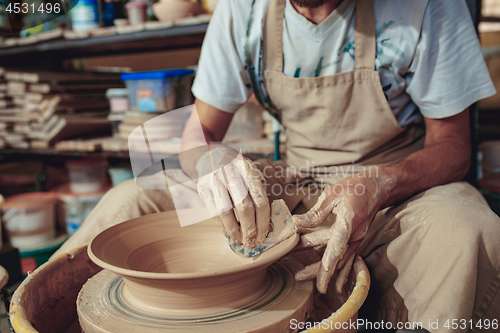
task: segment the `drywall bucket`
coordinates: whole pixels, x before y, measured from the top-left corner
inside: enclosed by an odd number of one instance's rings
[[[30,333],[39,332],[44,333],[75,332],[81,332],[77,317],[76,300],[78,293],[87,280],[102,269],[97,266],[88,258],[86,246],[78,248],[54,258],[41,266],[31,273],[17,289],[12,298],[9,315],[13,329],[18,333]]]

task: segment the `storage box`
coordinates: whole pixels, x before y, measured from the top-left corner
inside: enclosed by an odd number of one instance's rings
[[[163,112],[170,111],[178,107],[184,106],[187,101],[183,100],[186,97],[177,99],[187,92],[183,91],[190,88],[190,84],[187,84],[194,74],[194,70],[190,69],[174,69],[172,70],[153,71],[147,72],[127,73],[121,74],[121,79],[126,83],[129,94],[130,106],[132,110],[136,110],[150,112]]]

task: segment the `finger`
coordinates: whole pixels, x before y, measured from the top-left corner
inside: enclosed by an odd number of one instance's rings
[[[237,213],[240,218],[240,221],[243,243],[246,247],[252,248],[256,246],[257,230],[255,222],[255,208],[251,199],[250,195],[247,195],[239,204],[235,205],[235,209]]]
[[[341,271],[340,271],[336,280],[335,287],[337,293],[340,294],[342,293],[342,290],[346,282],[352,267],[355,255],[353,252],[350,256],[346,256],[347,260]]]
[[[232,164],[228,164],[222,169],[223,173],[219,176],[221,176],[221,181],[223,180],[227,182],[229,192],[231,196],[233,203],[236,205],[242,201],[248,194],[247,186],[243,181],[240,175],[240,171]]]
[[[294,250],[298,251],[303,250],[309,248],[326,246],[331,236],[331,229],[325,229],[308,233],[301,236],[299,242]]]
[[[323,266],[326,271],[334,270],[338,262],[344,255],[347,249],[347,245],[350,238],[352,225],[352,214],[343,201],[337,206],[335,211],[336,215],[336,220],[331,229],[332,233],[327,245],[322,261]]]
[[[237,221],[233,211],[233,205],[230,198],[227,188],[222,176],[220,175],[220,171],[218,171],[210,184],[218,214],[228,234],[233,242],[237,244],[242,244],[242,236],[240,226]]]
[[[236,165],[239,169],[243,166],[244,170],[242,170],[243,179],[248,189],[255,207],[255,214],[257,233],[256,246],[265,240],[269,229],[270,221],[270,207],[263,183],[265,179],[259,169],[255,167],[252,163],[244,159],[241,164],[239,161]]]
[[[334,273],[334,270],[328,270],[327,272],[323,266],[323,264],[321,264],[318,271],[317,275],[317,279],[316,283],[317,289],[320,293],[324,294],[326,293],[329,282]]]
[[[297,281],[301,281],[308,280],[312,279],[317,275],[321,265],[321,262],[317,262],[315,263],[310,265],[299,271],[295,274],[295,278]]]
[[[207,186],[207,177],[201,177],[197,185],[197,189],[200,196],[211,217],[214,219],[221,229],[225,237],[227,238],[228,234],[220,218],[216,209],[215,203],[211,189]]]
[[[350,258],[354,253],[355,255],[356,250],[360,244],[361,244],[362,240],[360,240],[353,242],[350,239],[349,241],[346,252],[344,256],[340,261],[337,266],[337,270],[341,270],[350,259]]]
[[[320,293],[325,293],[331,278],[339,262],[345,255],[347,248],[347,244],[350,237],[351,231],[352,214],[343,201],[336,207],[335,212],[337,215],[336,220],[331,229],[332,233],[331,237],[328,242],[325,252],[322,259],[322,264],[318,273],[317,284],[317,288]]]
[[[221,229],[223,234],[227,239],[228,235],[226,229],[220,218],[218,214],[213,195],[212,191],[208,185],[210,175],[204,177],[200,177],[197,185],[198,193],[203,203],[207,209],[209,214],[217,223]]]
[[[251,248],[256,246],[257,228],[255,222],[255,207],[244,183],[240,176],[239,170],[235,170],[235,167],[232,163],[224,167],[225,176],[227,177],[228,186],[233,200],[235,212],[239,218],[239,223],[240,223],[243,242],[244,245]]]
[[[333,198],[332,191],[329,187],[321,194],[316,203],[309,211],[304,214],[300,215],[294,215],[293,217],[296,224],[300,227],[308,228],[312,228],[316,227],[322,223],[328,216],[332,211],[334,207],[339,203],[339,199]]]

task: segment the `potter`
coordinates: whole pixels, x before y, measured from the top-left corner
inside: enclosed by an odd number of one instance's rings
[[[252,249],[264,240],[265,222],[269,223],[269,204],[276,199],[284,199],[304,233],[322,231],[317,236],[305,235],[299,246],[327,247],[298,277],[316,278],[317,289],[330,297],[341,285],[354,253],[361,255],[369,267],[373,282],[363,315],[375,322],[422,322],[425,330],[444,333],[444,328],[431,328],[426,323],[454,318],[470,320],[493,319],[500,311],[500,244],[500,221],[472,185],[460,182],[470,165],[469,105],[495,93],[486,69],[466,4],[462,1],[430,0],[413,1],[395,0],[220,0],[207,31],[193,88],[196,110],[188,121],[183,136],[183,147],[195,147],[209,142],[221,142],[236,110],[253,94],[284,125],[286,137],[286,159],[277,162],[244,160],[241,166],[231,163],[216,175],[201,180],[198,186],[186,185],[184,189],[199,199],[185,200],[187,206],[201,204],[197,192],[218,217],[220,224],[231,238]],[[80,229],[60,251],[86,243],[105,228],[145,214],[174,210],[169,191],[140,189],[129,181],[109,192]],[[200,178],[196,167],[203,153],[180,156],[182,170],[193,179]],[[267,205],[258,181],[264,177],[266,188],[293,186],[297,191],[279,191],[280,197],[267,192]],[[288,167],[305,172],[268,176],[261,171]],[[328,177],[339,170],[348,170],[343,177]],[[337,191],[350,186],[359,191]],[[248,182],[249,171],[255,169],[254,177]],[[167,169],[167,177],[180,175]],[[231,201],[242,205],[230,209]],[[378,172],[367,173],[374,166]]]

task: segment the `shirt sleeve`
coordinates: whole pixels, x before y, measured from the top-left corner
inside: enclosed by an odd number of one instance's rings
[[[251,89],[242,59],[243,55],[246,23],[248,19],[240,8],[251,1],[219,0],[208,27],[202,47],[201,54],[196,75],[192,89],[193,95],[204,102],[220,110],[232,113],[245,103],[251,94]],[[251,10],[249,6],[247,13]]]
[[[425,117],[438,119],[452,116],[459,113],[472,104],[481,99],[494,95],[496,91],[492,83],[484,60],[476,33],[465,1],[430,0],[424,15],[420,39],[417,46],[415,54],[407,75],[408,84],[406,90]]]

